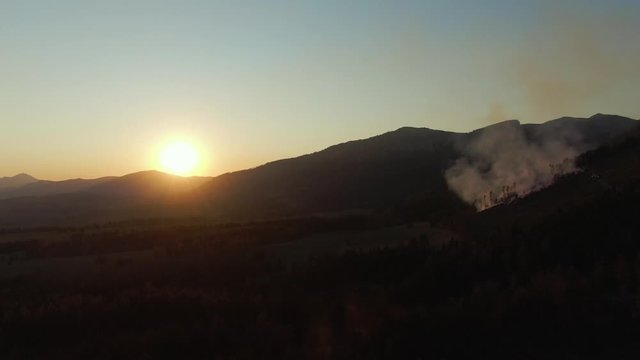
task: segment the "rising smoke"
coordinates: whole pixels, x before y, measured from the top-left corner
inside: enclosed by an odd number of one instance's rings
[[[517,121],[513,120],[494,125],[472,134],[470,140],[459,146],[462,156],[445,173],[449,188],[465,201],[473,205],[480,211],[501,203],[505,203],[551,184],[557,176],[575,171],[573,159],[585,149],[578,132],[569,124],[560,123],[556,126],[543,128],[526,128]]]
[[[540,17],[537,23],[542,25],[528,36],[515,56],[514,81],[530,111],[540,118],[549,118],[569,114],[578,114],[595,110],[593,104],[598,104],[597,111],[601,111],[608,103],[601,100],[610,90],[623,89],[628,78],[639,71],[638,59],[640,48],[637,44],[637,21],[632,15],[636,11],[631,8],[625,12],[625,7],[609,6],[605,12],[598,1],[587,5],[579,1],[542,1]]]
[[[631,15],[636,13],[637,3],[603,8],[598,1],[585,6],[575,6],[580,0],[557,1],[545,0],[540,2],[540,17],[536,23],[543,25],[531,32],[516,53],[512,79],[521,93],[525,108],[542,118],[581,113],[594,104],[605,105],[609,103],[595,100],[602,98],[612,89],[618,88],[640,71],[638,59],[640,48],[637,41],[637,20]],[[448,186],[465,201],[481,210],[509,201],[550,185],[557,176],[575,171],[574,158],[589,148],[570,122],[558,122],[555,126],[531,127],[520,125],[516,120],[498,124],[477,132],[458,147],[462,155],[445,173]],[[506,118],[512,109],[507,109],[500,103],[494,103],[483,121],[492,122]]]

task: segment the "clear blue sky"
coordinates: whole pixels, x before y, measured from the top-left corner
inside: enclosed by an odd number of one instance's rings
[[[640,1],[594,1],[512,1],[502,0],[342,1],[89,0],[0,0],[0,177],[26,171],[38,177],[54,179],[116,175],[152,168],[159,146],[177,137],[193,140],[206,155],[200,174],[209,175],[255,166],[270,160],[316,151],[333,144],[411,125],[464,132],[500,120],[517,118],[525,122],[539,122],[564,115],[587,116],[600,111],[640,118],[637,90],[640,74]]]

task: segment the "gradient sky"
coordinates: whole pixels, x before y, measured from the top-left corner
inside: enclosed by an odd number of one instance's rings
[[[90,0],[0,0],[0,177],[26,172],[40,178],[55,179],[117,175],[153,168],[161,145],[175,138],[189,139],[198,145],[206,158],[200,174],[209,175],[250,167],[272,160],[316,151],[338,142],[368,137],[407,125],[465,132],[501,120],[516,118],[524,122],[540,122],[564,115],[589,116],[600,111],[639,118],[640,37],[640,4],[637,0],[581,1],[518,1],[504,0],[340,1]]]

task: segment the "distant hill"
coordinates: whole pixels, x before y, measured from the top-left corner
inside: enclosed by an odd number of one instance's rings
[[[86,189],[86,192],[94,195],[135,198],[151,198],[155,199],[167,197],[191,191],[195,189],[211,179],[208,177],[184,177],[176,176],[157,171],[143,171],[119,177],[111,178],[107,181],[103,181],[93,186]]]
[[[74,179],[59,181],[36,180],[6,189],[0,193],[0,199],[4,199],[24,197],[37,197],[53,195],[74,194],[96,195],[103,196],[144,198],[169,196],[173,194],[192,190],[210,179],[206,177],[183,177],[175,176],[156,171],[144,171],[119,177],[112,176],[93,179]]]
[[[11,177],[4,177],[0,178],[0,194],[5,191],[7,191],[24,186],[25,185],[33,183],[39,181],[30,175],[22,173]]]
[[[79,179],[56,182],[35,182],[11,194],[24,196],[11,197],[0,200],[0,227],[43,226],[63,226],[73,224],[81,224],[138,218],[173,216],[181,214],[173,198],[200,186],[211,178],[201,177],[179,177],[156,171],[144,171],[119,177],[110,177],[88,180]]]
[[[318,152],[290,159],[276,161],[251,169],[226,174],[213,178],[181,178],[153,171],[137,173],[115,178],[36,184],[13,193],[26,196],[0,199],[0,227],[86,223],[132,218],[145,218],[169,216],[203,216],[224,220],[247,220],[356,211],[380,211],[429,218],[448,218],[453,214],[473,211],[473,207],[451,191],[444,173],[488,134],[497,134],[496,143],[510,140],[502,137],[516,132],[530,143],[551,143],[545,151],[552,151],[557,141],[583,152],[610,142],[638,125],[638,121],[618,116],[599,114],[589,118],[561,118],[542,124],[521,124],[516,121],[504,122],[468,133],[457,133],[421,128],[404,128],[367,139],[339,144]],[[34,191],[39,185],[50,190]],[[516,161],[519,154],[513,154]]]
[[[4,191],[0,191],[0,199],[34,196],[43,196],[70,193],[80,192],[107,181],[114,179],[116,177],[104,177],[97,179],[74,179],[59,181],[39,180],[25,184],[21,186],[8,189]]]

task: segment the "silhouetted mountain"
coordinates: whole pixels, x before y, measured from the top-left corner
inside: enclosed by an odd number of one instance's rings
[[[561,118],[541,124],[520,125],[516,120],[503,122],[465,134],[440,131],[423,128],[405,128],[363,140],[353,141],[331,147],[316,153],[274,162],[252,169],[223,175],[216,178],[199,190],[197,197],[207,197],[209,212],[221,214],[241,214],[248,217],[288,215],[357,209],[418,207],[421,214],[434,216],[464,209],[466,205],[448,189],[443,173],[459,157],[469,143],[484,133],[502,127],[521,127],[529,140],[541,142],[552,135],[586,150],[607,142],[637,125],[635,120],[618,116],[599,114],[589,118]]]
[[[0,199],[5,198],[9,198],[33,196],[41,196],[62,194],[80,192],[102,183],[115,179],[115,177],[102,177],[104,178],[92,179],[74,179],[59,181],[40,180],[0,192]]]
[[[567,140],[581,143],[586,148],[592,149],[610,141],[616,137],[632,129],[637,126],[637,121],[632,119],[616,115],[597,114],[587,118],[564,117],[538,125],[534,124],[528,124],[522,125],[525,130],[530,137],[540,139],[554,133],[560,133],[564,135]]]
[[[367,139],[339,144],[318,152],[290,159],[275,161],[252,169],[225,174],[214,178],[181,178],[153,171],[142,172],[106,180],[63,195],[17,198],[0,201],[0,226],[59,224],[75,222],[97,222],[116,218],[197,215],[229,220],[271,218],[348,211],[383,211],[424,218],[450,218],[452,214],[472,212],[472,208],[449,189],[443,173],[461,157],[467,147],[485,133],[504,127],[516,128],[523,131],[531,142],[543,141],[553,133],[553,139],[576,144],[583,151],[608,142],[637,125],[635,120],[611,115],[596,115],[590,118],[562,118],[542,124],[521,125],[516,121],[505,122],[468,133],[456,133],[420,128],[404,128]]]
[[[93,179],[74,179],[58,181],[37,180],[0,192],[0,199],[68,194],[79,193],[107,196],[144,198],[149,197],[163,197],[192,190],[211,178],[203,177],[179,177],[157,171],[143,171],[119,177],[112,176]]]
[[[421,128],[403,128],[364,140],[353,141],[331,147],[319,152],[291,159],[277,161],[252,169],[218,176],[199,190],[197,196],[207,198],[210,211],[222,214],[240,214],[250,216],[268,216],[289,215],[303,213],[378,208],[399,204],[421,195],[446,196],[450,202],[458,204],[458,200],[447,191],[447,185],[440,173],[457,157],[456,142],[464,138],[464,134],[460,134]]]
[[[0,194],[5,191],[17,188],[38,181],[37,179],[27,174],[22,173],[11,177],[4,177],[0,178]]]
[[[587,152],[578,157],[576,161],[578,171],[560,178],[552,185],[510,204],[496,207],[479,214],[480,222],[487,226],[499,226],[508,227],[514,224],[524,225],[538,223],[563,214],[578,212],[582,209],[601,204],[628,194],[636,194],[640,186],[640,126],[636,125],[622,134],[611,134],[610,141],[598,148]],[[599,129],[601,134],[607,130]],[[590,128],[595,132],[597,129]]]
[[[211,179],[207,177],[184,177],[176,176],[157,171],[143,171],[115,178],[87,189],[88,193],[104,196],[129,197],[140,198],[149,198],[168,197],[195,189]]]
[[[205,177],[179,177],[156,171],[145,171],[118,177],[110,177],[91,180],[73,180],[58,182],[33,183],[35,189],[27,188],[24,193],[30,192],[34,195],[42,194],[44,196],[27,196],[7,198],[0,201],[0,227],[67,225],[71,224],[100,222],[126,219],[134,217],[159,217],[179,214],[180,209],[172,204],[173,197],[194,189],[210,179]]]

